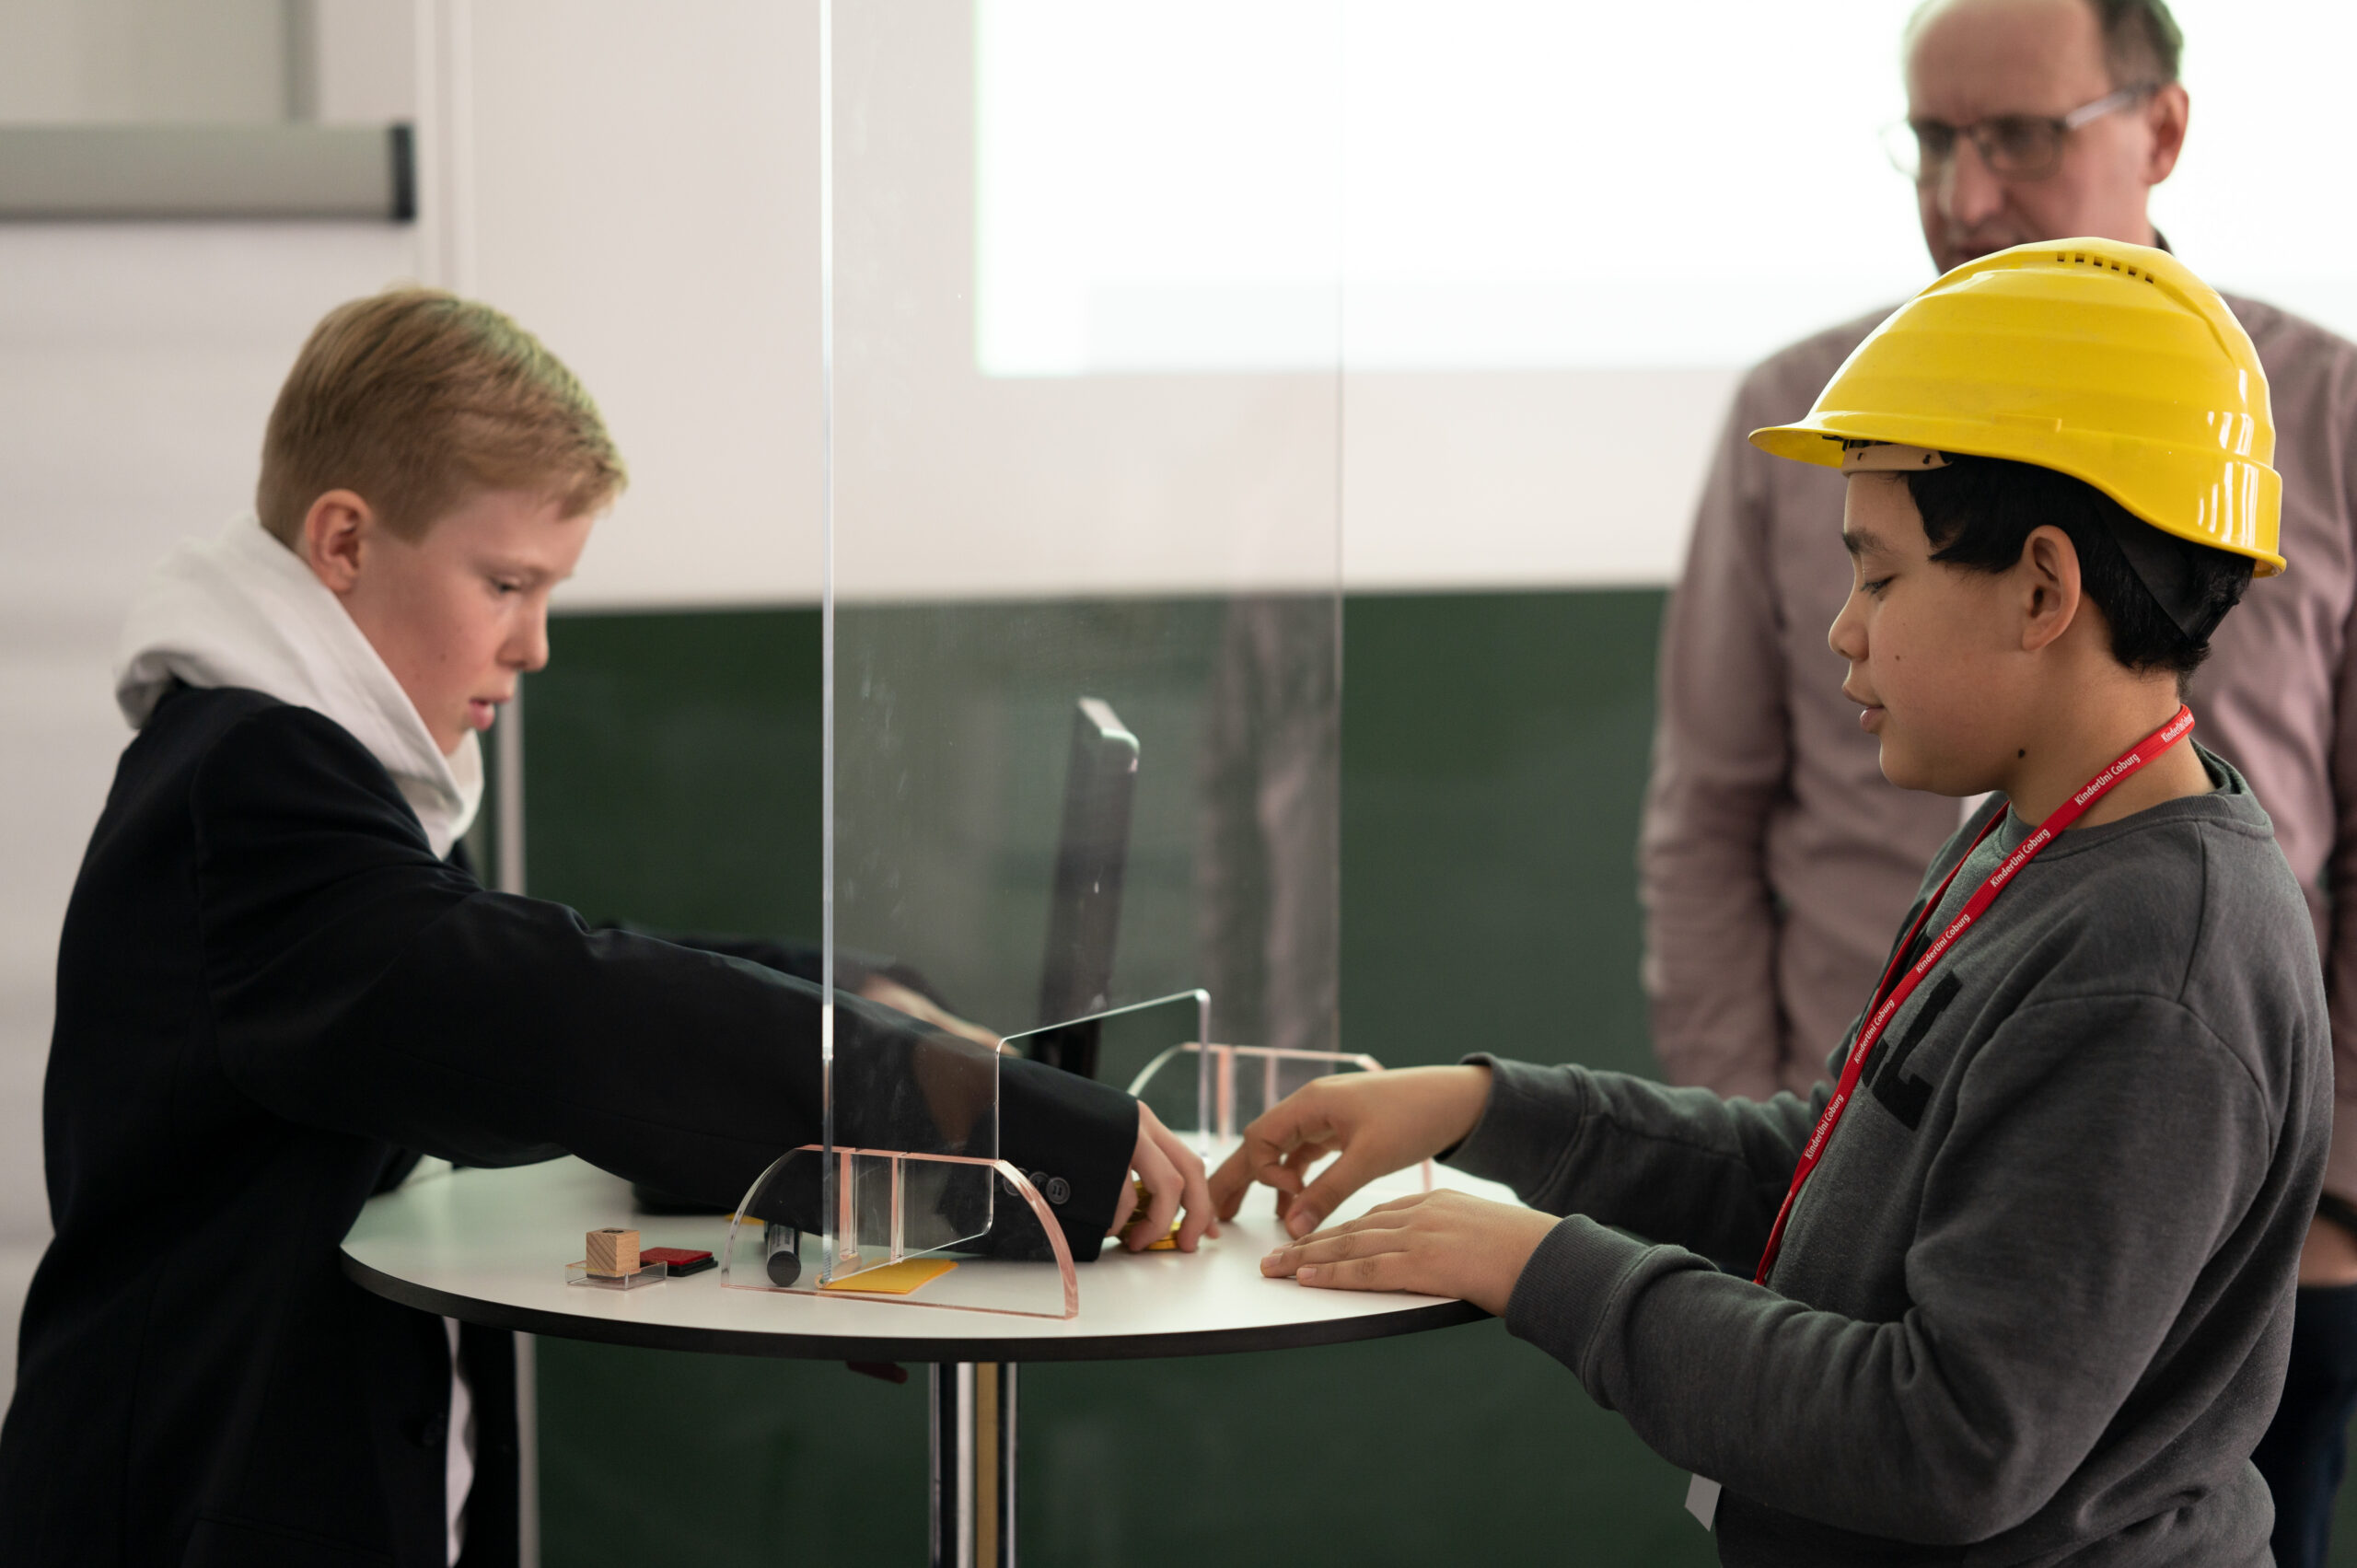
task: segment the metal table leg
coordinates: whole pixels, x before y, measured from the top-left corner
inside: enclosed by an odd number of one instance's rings
[[[1016,1364],[936,1364],[930,1368],[931,1420],[931,1562],[934,1568],[1015,1568],[1016,1558],[1017,1411]]]

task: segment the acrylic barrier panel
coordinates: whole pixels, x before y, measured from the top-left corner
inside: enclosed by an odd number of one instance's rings
[[[998,1083],[1003,1053],[993,1046],[912,1023],[887,1008],[838,1006],[834,1009],[831,1078],[833,1143],[838,1147],[880,1150],[918,1162],[788,1161],[773,1197],[807,1217],[806,1228],[838,1243],[819,1264],[820,1281],[860,1268],[861,1252],[883,1238],[894,1258],[956,1247],[985,1236],[993,1227],[1000,1189],[991,1171],[999,1153]],[[814,1184],[807,1192],[791,1195],[785,1183],[807,1178]]]
[[[1209,1034],[1210,997],[1205,991],[1196,990],[1078,1017],[1005,1038],[1009,1051],[1068,1069],[1137,1095],[1168,1128],[1184,1135],[1204,1132],[1216,1125],[1202,1117],[1202,1107],[1211,1101],[1213,1054],[1204,1053],[1199,1043]],[[1200,1137],[1198,1153],[1209,1153],[1209,1144]]]
[[[1217,1037],[1330,1050],[1338,1033],[1339,618],[1334,599],[837,607],[833,922],[840,970],[881,954],[916,973],[954,1013],[1004,1034],[1193,988],[1209,991]],[[1287,638],[1259,634],[1287,621],[1305,629]]]
[[[723,1287],[1053,1318],[1072,1318],[1078,1310],[1077,1277],[1068,1246],[1045,1201],[1022,1173],[1002,1160],[809,1145],[784,1154],[757,1179],[731,1220],[721,1258]]]
[[[1337,1036],[1341,418],[1339,221],[1334,253],[1232,302],[1299,349],[1283,373],[1132,377],[991,372],[977,349],[975,211],[979,110],[975,8],[827,0],[824,15],[828,483],[828,943],[839,985],[856,990],[870,974],[924,993],[928,1006],[1002,1036],[1177,993],[1208,992],[1210,1022],[1190,1024],[1186,1037],[1331,1051]],[[1340,115],[1325,78],[1299,83],[1298,112],[1265,150],[1292,221],[1340,211]],[[852,1096],[881,1089],[865,1041],[836,1030],[831,1142],[860,1146]],[[1117,289],[1072,331],[1121,332],[1155,293]],[[1147,147],[1097,149],[1145,185],[1190,178]],[[1136,57],[1089,62],[1111,83],[1154,64],[1152,36],[1105,34]],[[1046,225],[1090,192],[1076,186],[1033,215]],[[1339,6],[1302,13],[1332,31],[1339,60]],[[1205,25],[1174,7],[1169,29]]]

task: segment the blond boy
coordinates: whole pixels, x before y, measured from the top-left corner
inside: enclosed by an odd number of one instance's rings
[[[546,608],[625,478],[587,393],[541,344],[495,310],[431,291],[401,290],[339,308],[307,343],[269,421],[255,517],[173,554],[143,588],[122,645],[117,696],[134,728],[75,887],[63,932],[44,1118],[54,1238],[27,1299],[17,1391],[0,1438],[0,1508],[11,1560],[120,1564],[514,1562],[517,1536],[512,1368],[506,1335],[458,1328],[364,1293],[340,1274],[337,1247],[362,1202],[428,1153],[474,1167],[521,1164],[568,1152],[669,1193],[726,1205],[774,1156],[816,1135],[819,989],[774,967],[586,924],[562,906],[485,891],[456,851],[482,788],[477,737],[547,655]],[[1134,1167],[1158,1194],[1202,1193],[1202,1169],[1127,1096],[1013,1061],[1002,1073],[1002,1152],[1068,1185],[1059,1219],[1082,1257],[1125,1214]],[[836,1018],[842,1103],[856,1108],[862,1073],[891,1073],[930,1031],[902,1014],[842,995]]]

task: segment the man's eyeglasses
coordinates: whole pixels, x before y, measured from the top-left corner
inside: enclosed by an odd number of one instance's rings
[[[1882,134],[1886,152],[1898,170],[1921,184],[1944,178],[1953,163],[1960,142],[1969,140],[1994,176],[2003,180],[2034,180],[2052,173],[2060,164],[2066,138],[2074,131],[2097,119],[2136,104],[2158,90],[2158,83],[2125,87],[2059,116],[2000,115],[1961,128],[1933,120],[1907,120],[1889,126]]]

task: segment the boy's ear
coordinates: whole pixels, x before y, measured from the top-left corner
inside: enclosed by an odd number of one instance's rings
[[[2025,652],[2036,652],[2054,643],[2073,624],[2082,603],[2080,567],[2075,548],[2063,529],[2049,525],[2034,528],[2026,540],[2016,571],[2021,591],[2020,606],[2023,615],[2022,645]]]
[[[354,492],[338,489],[325,493],[315,499],[303,518],[299,554],[322,584],[340,596],[349,593],[358,581],[365,552],[378,524],[366,500]]]

